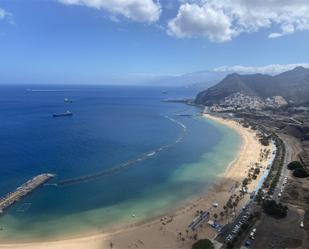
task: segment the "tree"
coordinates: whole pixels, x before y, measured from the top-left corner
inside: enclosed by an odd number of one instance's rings
[[[223,219],[224,216],[224,212],[221,211],[220,214],[221,219]]]
[[[216,221],[218,217],[218,214],[217,213],[213,213],[215,214],[213,215],[215,220]]]
[[[192,249],[213,249],[215,248],[212,242],[208,239],[203,239],[199,240],[193,244]]]
[[[235,201],[234,203],[233,201],[233,205],[234,213],[236,208],[238,204],[238,203]]]
[[[230,241],[227,243],[227,248],[230,249],[232,249],[234,247],[234,243]]]
[[[269,141],[268,137],[263,136],[260,140],[260,143],[264,146],[268,146],[269,145]]]
[[[290,162],[287,166],[288,169],[290,170],[294,170],[298,168],[303,168],[302,164],[298,161],[294,161]]]
[[[305,178],[309,176],[308,172],[303,168],[296,168],[293,173],[293,176],[300,178]]]
[[[193,236],[193,239],[196,240],[197,240],[198,234],[196,232]]]
[[[271,216],[278,218],[282,218],[286,217],[288,208],[280,203],[278,204],[273,200],[265,200],[263,203],[263,209],[265,213]]]
[[[245,178],[242,183],[244,185],[242,186],[246,186],[249,182],[249,179],[247,178]]]

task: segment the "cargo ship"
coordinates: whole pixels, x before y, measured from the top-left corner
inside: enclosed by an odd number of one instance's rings
[[[71,116],[74,114],[72,113],[73,112],[67,111],[63,113],[55,113],[54,112],[53,117],[60,117],[67,116]]]

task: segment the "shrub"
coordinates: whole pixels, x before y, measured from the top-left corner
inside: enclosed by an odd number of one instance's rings
[[[278,218],[282,218],[286,217],[287,213],[287,206],[282,205],[281,203],[277,204],[274,200],[267,200],[263,202],[263,209],[265,213],[271,216]]]
[[[293,173],[293,176],[300,178],[305,178],[309,176],[308,172],[303,168],[302,167],[300,168],[296,168]]]
[[[269,144],[269,138],[264,136],[265,137],[263,137],[259,140],[262,145],[264,146],[268,146]]]
[[[287,168],[290,170],[294,170],[298,168],[302,168],[302,166],[300,162],[296,161],[294,161],[290,162],[287,166]]]
[[[245,231],[249,228],[249,224],[247,223],[243,223],[241,227],[242,230]]]
[[[255,168],[254,170],[254,174],[257,175],[259,175],[260,171],[260,169],[259,168]]]
[[[244,186],[248,185],[249,181],[249,179],[247,178],[245,178],[242,183],[243,187]]]
[[[199,240],[193,244],[192,249],[213,249],[215,248],[212,242],[208,239],[203,239]]]
[[[230,249],[234,247],[234,243],[232,242],[228,242],[227,244],[227,248]]]

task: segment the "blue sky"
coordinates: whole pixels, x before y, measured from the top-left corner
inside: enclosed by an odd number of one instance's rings
[[[308,44],[309,40],[309,2],[302,0],[288,1],[284,0],[266,1],[256,0],[256,6],[251,6],[244,0],[221,0],[176,1],[129,0],[125,1],[113,0],[0,0],[0,83],[68,83],[97,84],[142,82],[158,77],[179,75],[204,70],[212,71],[220,67],[222,71],[233,71],[238,64],[238,71],[247,72],[265,70],[269,73],[273,70],[278,71],[290,64],[305,63],[309,62]],[[253,8],[255,16],[244,14]],[[223,1],[226,5],[219,5]]]

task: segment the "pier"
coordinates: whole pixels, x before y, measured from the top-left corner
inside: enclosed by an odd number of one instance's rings
[[[46,173],[45,174],[41,174],[34,177],[26,182],[20,186],[13,192],[11,192],[0,198],[0,213],[1,215],[4,211],[6,209],[18,201],[43,184],[48,181],[55,176],[54,174]]]

